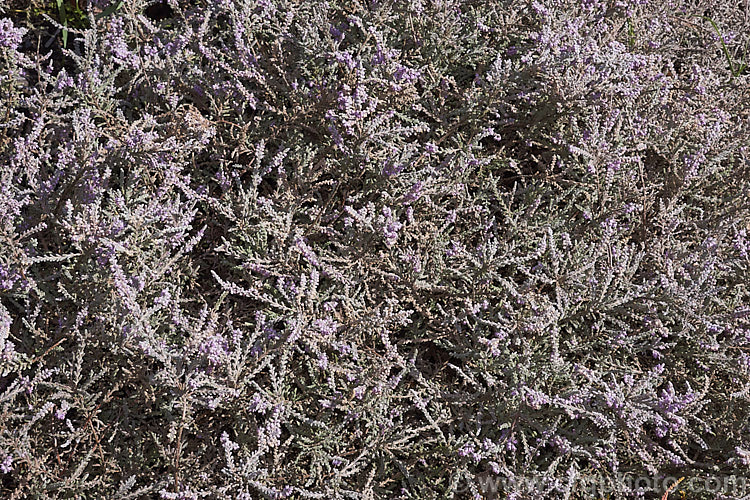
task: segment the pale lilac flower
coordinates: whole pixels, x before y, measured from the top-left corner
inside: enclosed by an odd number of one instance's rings
[[[0,47],[6,47],[14,51],[21,44],[23,37],[28,30],[24,28],[15,28],[11,19],[3,18],[5,19],[0,19]]]

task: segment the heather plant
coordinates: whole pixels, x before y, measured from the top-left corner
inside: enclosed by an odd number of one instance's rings
[[[719,2],[559,0],[361,2],[276,0],[57,2],[57,16],[35,0],[0,3],[0,490],[4,498],[355,498],[649,498],[676,497],[691,478],[746,478],[750,455],[750,278],[750,193],[747,50],[750,34],[746,6]],[[748,491],[704,488],[687,492],[690,498],[744,498]],[[652,478],[652,489],[619,479],[623,476]],[[80,13],[74,24],[63,19],[61,8]],[[667,477],[688,478],[668,493]],[[583,487],[595,477],[607,490]]]

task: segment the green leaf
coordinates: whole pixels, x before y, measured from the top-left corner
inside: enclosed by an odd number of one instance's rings
[[[57,0],[57,5],[61,23],[64,27],[62,31],[63,41],[63,47],[67,48],[68,29],[64,29],[68,26],[65,6],[62,0]]]
[[[112,14],[121,8],[123,4],[122,0],[121,1],[111,5],[95,16],[96,19],[98,20],[104,17],[108,16]]]
[[[717,34],[721,43],[722,48],[728,64],[731,73],[733,77],[739,76],[742,70],[735,70],[735,66],[730,55],[730,54],[720,30],[715,22],[711,18],[704,16],[700,16],[705,20],[709,21],[712,26]]]

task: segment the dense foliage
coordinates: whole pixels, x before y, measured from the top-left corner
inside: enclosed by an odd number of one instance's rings
[[[5,498],[322,498],[605,498],[576,486],[587,477],[611,479],[611,498],[661,498],[664,492],[614,480],[624,474],[653,478],[749,476],[746,492],[692,491],[689,498],[740,498],[750,492],[750,88],[744,62],[750,37],[750,7],[746,1],[649,0],[273,0],[44,2],[0,0],[0,497]],[[487,478],[505,480],[489,492]]]

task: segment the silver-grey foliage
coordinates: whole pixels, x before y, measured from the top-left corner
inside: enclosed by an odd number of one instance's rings
[[[689,478],[742,476],[750,461],[750,275],[749,87],[744,62],[750,33],[746,3],[625,0],[377,1],[200,0],[80,2],[80,17],[66,19],[34,0],[0,3],[0,490],[2,498],[351,498],[600,498],[580,486],[588,477],[605,481],[613,498],[660,498],[665,490],[644,491],[621,477]],[[722,491],[723,498],[739,498],[750,492]]]

